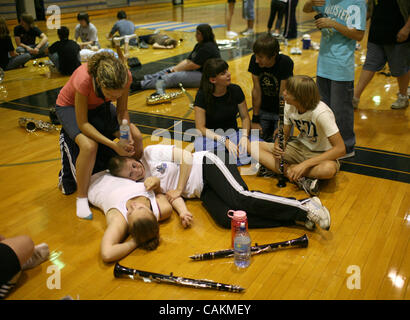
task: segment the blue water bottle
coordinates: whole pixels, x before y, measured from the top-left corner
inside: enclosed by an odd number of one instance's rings
[[[250,265],[251,253],[251,239],[248,232],[247,232],[245,223],[243,221],[240,225],[239,231],[236,235],[234,239],[234,262],[237,267],[242,268],[246,268]]]

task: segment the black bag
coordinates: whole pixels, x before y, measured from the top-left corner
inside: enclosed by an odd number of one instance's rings
[[[60,122],[56,114],[56,112],[55,107],[51,107],[49,113],[50,120],[52,124],[57,125],[61,124],[60,123]]]
[[[140,67],[141,65],[141,63],[138,58],[134,57],[130,58],[128,58],[127,63],[128,61],[128,66],[131,68]]]

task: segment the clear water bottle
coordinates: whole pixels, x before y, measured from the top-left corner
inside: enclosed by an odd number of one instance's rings
[[[241,268],[245,268],[250,265],[251,255],[251,240],[249,234],[246,229],[246,225],[243,221],[240,226],[239,232],[237,232],[234,241],[234,262],[237,267]]]
[[[165,81],[160,77],[156,82],[156,90],[157,94],[161,95],[165,94]]]
[[[126,119],[123,119],[120,128],[120,141],[125,142],[123,143],[128,143],[130,135],[130,128]]]

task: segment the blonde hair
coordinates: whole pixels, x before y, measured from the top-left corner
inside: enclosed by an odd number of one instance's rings
[[[4,17],[0,17],[0,38],[4,38],[9,35],[9,31],[7,26],[6,21]]]
[[[106,52],[102,52],[93,55],[88,62],[88,72],[94,79],[98,79],[98,84],[102,87],[109,89],[121,89],[125,87],[129,80],[128,69],[122,61],[116,58],[113,54]]]
[[[309,110],[313,110],[317,106],[320,101],[320,96],[318,88],[316,84],[312,78],[308,76],[304,75],[298,75],[291,77],[287,80],[286,85],[286,89],[301,105],[304,109]]]

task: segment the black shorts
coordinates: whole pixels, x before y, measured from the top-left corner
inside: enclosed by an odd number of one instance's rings
[[[228,3],[236,3],[236,0],[228,0]]]
[[[3,243],[0,243],[0,286],[7,283],[9,281],[19,272],[21,271],[20,263],[16,254],[9,246]]]

